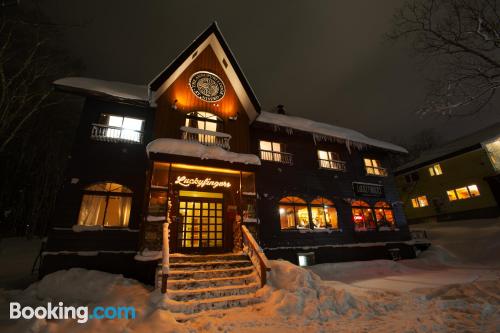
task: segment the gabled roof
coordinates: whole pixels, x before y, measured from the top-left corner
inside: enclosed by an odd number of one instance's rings
[[[149,88],[153,94],[152,98],[154,102],[175,80],[193,60],[193,53],[200,54],[208,45],[212,46],[216,54],[221,58],[227,59],[228,63],[227,69],[221,65],[232,84],[241,102],[249,115],[252,122],[258,115],[261,109],[260,104],[256,96],[221,32],[216,22],[214,22],[201,34],[172,62],[158,75],[149,83]]]
[[[422,153],[420,157],[410,162],[403,165],[396,169],[396,173],[399,174],[405,173],[455,156],[474,150],[481,148],[483,144],[491,140],[500,136],[500,122],[498,122],[480,130],[453,140],[441,145],[437,148]]]
[[[353,144],[359,146],[372,146],[401,153],[409,153],[406,149],[397,145],[368,137],[361,133],[354,130],[319,122],[304,118],[262,111],[260,115],[256,120],[258,122],[270,124],[276,126],[288,128],[311,133],[320,140],[322,136],[339,139],[347,144]]]

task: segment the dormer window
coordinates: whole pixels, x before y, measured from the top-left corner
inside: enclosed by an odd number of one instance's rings
[[[94,140],[110,142],[140,143],[142,142],[144,126],[144,120],[142,119],[106,114],[101,114],[98,124],[92,124],[91,138]]]

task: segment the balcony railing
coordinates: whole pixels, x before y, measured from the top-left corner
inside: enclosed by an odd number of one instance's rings
[[[366,171],[367,176],[368,175],[375,176],[379,176],[384,177],[388,175],[387,169],[386,168],[378,167],[367,166],[365,167]]]
[[[182,139],[188,141],[201,143],[205,145],[212,146],[217,146],[227,150],[231,149],[230,148],[230,143],[231,135],[225,133],[189,127],[182,126],[180,128],[182,132]]]
[[[345,161],[333,160],[329,160],[319,159],[320,168],[335,170],[342,171],[346,171],[346,163]]]
[[[272,151],[262,150],[260,150],[260,155],[262,160],[271,161],[272,161],[289,165],[293,165],[293,155],[289,153]]]
[[[123,127],[118,127],[100,124],[92,124],[91,135],[91,139],[99,141],[118,143],[118,142],[129,143],[141,143],[143,139],[143,133],[139,131],[127,129],[121,128]]]

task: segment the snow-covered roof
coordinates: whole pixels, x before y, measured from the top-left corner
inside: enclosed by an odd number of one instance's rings
[[[139,101],[149,103],[148,92],[148,87],[144,85],[136,85],[127,83],[112,81],[108,81],[83,77],[67,77],[54,81],[54,85],[63,88],[68,88],[71,90],[80,90],[83,92],[92,93],[112,97],[119,99],[126,100]]]
[[[403,165],[396,169],[396,172],[403,173],[449,158],[465,152],[480,148],[482,144],[499,136],[500,134],[500,122],[498,122],[480,130],[445,143],[434,149],[422,153],[418,158]]]
[[[200,143],[178,139],[164,138],[160,138],[149,143],[146,148],[148,154],[153,153],[159,153],[177,155],[195,157],[202,159],[211,159],[225,161],[233,163],[240,163],[245,164],[260,165],[261,163],[260,159],[256,155],[250,154],[242,154],[228,151],[216,146],[206,146]]]
[[[347,142],[364,145],[368,145],[402,153],[409,153],[405,148],[383,141],[368,137],[361,133],[353,130],[315,121],[309,119],[298,117],[262,111],[256,121],[282,127],[308,132],[322,136],[332,137],[344,140]]]

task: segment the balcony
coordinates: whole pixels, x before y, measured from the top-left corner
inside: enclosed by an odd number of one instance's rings
[[[225,133],[207,130],[190,127],[183,126],[179,128],[182,132],[182,139],[187,141],[194,142],[198,142],[208,146],[217,146],[227,150],[231,149],[230,148],[230,143],[231,135]]]
[[[289,153],[282,152],[276,151],[260,150],[260,156],[262,160],[271,161],[289,165],[293,165],[293,155]]]
[[[341,171],[345,172],[346,170],[346,163],[345,161],[335,160],[329,160],[319,159],[320,168],[325,169]]]
[[[98,124],[92,124],[91,134],[90,138],[97,141],[101,141],[115,143],[141,143],[143,139],[143,132],[129,129],[125,129],[121,127],[117,127],[108,125]]]

